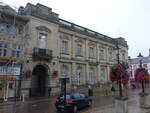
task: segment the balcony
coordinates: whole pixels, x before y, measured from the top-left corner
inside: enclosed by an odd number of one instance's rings
[[[33,51],[33,59],[36,60],[42,60],[50,62],[52,59],[52,50],[46,49],[34,48]]]

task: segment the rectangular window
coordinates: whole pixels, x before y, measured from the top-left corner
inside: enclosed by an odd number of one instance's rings
[[[47,38],[47,34],[40,33],[40,35],[38,41],[38,47],[42,49],[46,49],[46,44]]]
[[[122,57],[122,61],[126,62],[125,61],[125,54],[123,52]]]
[[[112,53],[113,52],[109,51],[109,55],[108,58],[109,56],[109,61],[112,61],[113,57],[112,58]]]
[[[89,72],[89,79],[88,77],[89,81],[88,79],[89,83],[90,84],[94,84],[94,68],[91,68]]]
[[[146,68],[147,68],[147,64],[143,64],[143,67]]]
[[[104,50],[100,50],[100,55],[99,53],[100,60],[104,60]]]
[[[63,39],[62,43],[61,52],[62,53],[68,54],[68,41],[64,41]]]
[[[76,47],[76,55],[82,56],[81,55],[82,51],[82,47],[79,43]]]
[[[89,47],[89,56],[90,58],[94,58],[94,48],[93,47]]]
[[[12,54],[10,54],[14,57],[20,57],[21,50],[20,49],[20,45],[14,44],[12,44]]]
[[[7,54],[7,44],[3,43],[5,42],[0,42],[0,56],[6,56]]]

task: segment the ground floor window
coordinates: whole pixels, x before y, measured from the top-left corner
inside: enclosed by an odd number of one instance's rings
[[[88,80],[89,84],[94,84],[94,68],[90,68],[89,73],[89,75]]]
[[[76,73],[76,77],[77,85],[81,85],[82,83],[82,67],[77,67]]]
[[[106,81],[106,73],[105,68],[101,68],[100,73],[99,80],[100,78],[100,83],[105,83]]]

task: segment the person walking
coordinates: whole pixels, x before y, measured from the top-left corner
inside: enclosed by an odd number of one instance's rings
[[[89,84],[88,91],[88,96],[93,96],[93,91],[91,86]]]

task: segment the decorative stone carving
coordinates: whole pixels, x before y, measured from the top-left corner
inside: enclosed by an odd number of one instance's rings
[[[38,30],[43,31],[51,33],[51,30],[45,26],[39,26],[35,28]]]
[[[74,41],[77,43],[82,43],[83,45],[84,42],[85,41],[79,38],[78,38]]]
[[[97,45],[93,42],[89,42],[88,45],[92,47],[95,47]]]

